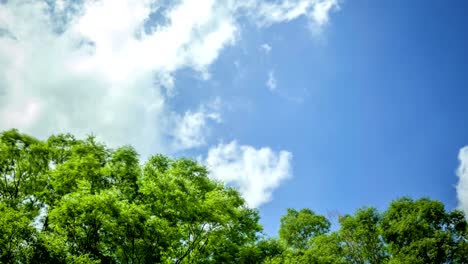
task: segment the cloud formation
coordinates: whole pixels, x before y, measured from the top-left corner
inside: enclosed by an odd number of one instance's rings
[[[236,37],[237,28],[231,17],[222,15],[224,11],[212,1],[185,1],[165,11],[164,17],[168,20],[167,25],[154,25],[149,28],[146,24],[151,15],[159,9],[153,1],[103,0],[99,1],[86,1],[80,6],[73,6],[69,3],[58,2],[51,6],[42,1],[9,1],[2,5],[0,26],[6,33],[0,39],[1,90],[0,119],[1,129],[16,127],[43,137],[57,131],[69,131],[80,135],[92,132],[112,143],[118,144],[131,143],[144,152],[146,146],[157,146],[167,152],[170,145],[164,139],[180,132],[179,128],[172,129],[170,117],[178,118],[166,104],[174,85],[173,72],[188,66],[201,73],[205,73],[224,47],[233,43]],[[190,148],[197,144],[185,144]]]
[[[68,132],[81,136],[92,133],[112,146],[132,143],[143,156],[157,151],[169,153],[204,146],[210,125],[221,121],[220,110],[205,108],[206,102],[200,102],[192,109],[173,109],[168,102],[175,96],[184,96],[177,93],[177,83],[174,77],[179,70],[188,69],[198,72],[203,79],[210,78],[210,67],[224,49],[235,44],[242,35],[239,19],[243,18],[260,27],[267,27],[276,23],[287,22],[300,17],[307,17],[310,25],[319,28],[326,26],[330,12],[339,8],[336,0],[286,0],[271,2],[247,0],[228,0],[224,1],[206,0],[159,1],[153,0],[92,0],[74,1],[52,0],[17,0],[13,1],[0,1],[0,130],[16,128],[39,137],[45,137],[53,133]],[[286,152],[275,153],[268,148],[257,149],[232,143],[227,145],[220,145],[210,150],[209,159],[218,169],[213,171],[216,176],[239,184],[251,205],[258,205],[270,199],[271,191],[290,174],[289,164],[290,154]],[[220,171],[229,164],[245,174],[237,179],[232,175],[227,178]],[[232,153],[239,155],[236,164],[229,163],[224,158]],[[262,167],[256,167],[247,160],[257,160]],[[251,186],[260,181],[259,190]],[[258,198],[252,191],[260,190]]]
[[[292,156],[291,152],[283,151],[276,152],[270,148],[266,147],[258,149],[251,146],[239,145],[235,140],[227,144],[220,144],[209,149],[205,162],[208,167],[213,178],[238,187],[242,195],[250,207],[257,207],[271,200],[272,193],[283,181],[289,178],[292,174],[291,164]]]
[[[259,3],[252,1],[227,1],[222,4],[214,0],[180,1],[175,5],[167,7],[160,5],[158,1],[107,0],[78,2],[70,1],[37,1],[19,0],[3,3],[0,12],[0,65],[0,129],[16,127],[39,136],[44,136],[57,131],[69,131],[80,135],[92,132],[109,141],[117,144],[128,143],[136,145],[139,149],[157,145],[162,151],[170,151],[164,138],[175,138],[186,128],[178,127],[172,130],[169,125],[175,122],[168,117],[181,118],[166,106],[174,87],[174,74],[177,70],[189,67],[208,77],[209,67],[216,59],[223,48],[234,44],[239,35],[238,17],[245,14],[263,25],[287,21],[306,14],[319,26],[327,22],[329,9],[337,4],[333,1],[285,1],[278,3]],[[188,110],[184,116],[185,124],[205,125],[203,114]],[[200,146],[186,136],[178,146],[192,147]],[[161,23],[154,22],[153,16],[159,14]]]
[[[457,172],[457,176],[459,177],[459,181],[456,187],[458,200],[459,200],[459,206],[462,211],[464,211],[465,215],[468,220],[468,146],[466,146],[461,149],[460,149],[458,157],[460,163]]]
[[[206,143],[206,136],[210,133],[207,124],[208,122],[212,122],[221,123],[221,117],[218,111],[218,107],[219,102],[216,102],[207,109],[207,107],[202,107],[198,111],[194,112],[190,111],[186,111],[183,116],[174,117],[174,129],[173,138],[174,136],[173,145],[174,149],[178,150],[183,149],[188,149],[196,147],[204,146]]]

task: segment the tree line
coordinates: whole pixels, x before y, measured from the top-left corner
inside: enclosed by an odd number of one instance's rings
[[[174,159],[157,153],[142,163],[137,153],[130,145],[112,149],[90,136],[81,140],[69,134],[52,135],[47,140],[40,140],[13,129],[0,133],[0,263],[236,263],[450,263],[468,263],[468,229],[464,214],[459,210],[447,211],[441,202],[427,198],[414,200],[406,197],[392,201],[386,210],[381,212],[372,207],[359,209],[353,214],[340,216],[336,230],[331,230],[331,223],[327,218],[307,208],[299,210],[289,209],[281,219],[278,237],[268,237],[262,234],[258,211],[248,207],[237,190],[209,178],[208,169],[190,158]]]

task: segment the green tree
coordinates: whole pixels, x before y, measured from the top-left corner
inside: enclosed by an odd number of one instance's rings
[[[292,209],[288,209],[286,214],[281,219],[281,224],[279,233],[280,239],[287,248],[283,253],[275,256],[265,263],[316,263],[340,263],[337,249],[340,249],[338,244],[328,238],[335,238],[335,236],[327,236],[331,223],[323,216],[315,214],[312,210],[306,208],[299,211]],[[329,249],[334,252],[330,255]]]
[[[287,213],[281,219],[281,224],[279,232],[280,239],[286,243],[286,245],[292,248],[300,250],[308,248],[310,244],[310,240],[315,237],[329,231],[330,226],[330,222],[323,216],[315,214],[312,210],[306,208],[299,211],[292,209],[287,209]]]
[[[0,201],[14,208],[27,206],[32,207],[37,207],[37,201],[34,195],[43,188],[45,175],[49,168],[49,151],[45,144],[34,138],[20,133],[16,130],[9,130],[0,134]]]
[[[389,252],[392,257],[390,263],[446,263],[449,259],[450,249],[452,242],[452,238],[450,233],[447,229],[448,219],[444,206],[441,202],[436,201],[425,198],[414,200],[406,197],[394,201],[391,203],[382,220],[382,234],[389,247]]]
[[[387,255],[382,237],[381,236],[379,227],[380,223],[380,215],[376,209],[371,207],[372,208],[360,209],[357,210],[354,215],[346,215],[339,218],[340,226],[339,235],[343,243],[344,253],[349,262],[358,264],[371,263],[383,263],[387,260]]]
[[[237,263],[243,264],[256,263],[268,263],[282,255],[287,250],[285,246],[277,239],[273,238],[261,238],[261,239],[250,245],[243,247],[239,253],[238,259]]]
[[[35,229],[30,224],[30,220],[27,214],[10,207],[0,202],[0,263],[22,263],[27,262],[31,249],[30,245],[34,238]]]
[[[136,151],[130,146],[111,149],[91,136],[80,140],[69,134],[54,135],[42,141],[15,130],[0,132],[0,263],[30,264],[49,263],[63,264],[72,263],[94,264],[121,263],[250,263],[279,264],[326,263],[468,263],[468,227],[465,215],[460,211],[446,212],[443,203],[425,198],[417,200],[404,198],[393,201],[382,214],[374,208],[365,208],[339,218],[337,231],[330,232],[330,221],[308,209],[297,210],[289,209],[281,219],[279,238],[258,237],[261,231],[257,210],[248,208],[238,191],[208,177],[208,169],[191,159],[173,159],[160,154],[151,157],[145,162],[141,161]]]
[[[448,218],[447,231],[450,232],[452,240],[451,242],[449,256],[449,262],[459,264],[464,263],[468,263],[468,226],[464,213],[458,210],[454,210],[448,214]]]
[[[331,232],[331,233],[319,235],[312,240],[312,246],[307,250],[306,254],[310,256],[309,258],[314,258],[314,263],[321,264],[339,264],[350,263],[347,260],[343,244],[344,244],[339,235],[338,232]]]
[[[206,168],[189,159],[171,159],[162,155],[152,156],[142,167],[137,153],[132,147],[126,146],[112,150],[91,136],[81,141],[70,135],[53,135],[44,142],[13,130],[0,133],[0,261],[7,263],[223,263],[236,263],[243,247],[254,243],[261,228],[257,211],[249,208],[236,190],[226,187],[221,183],[210,180]]]
[[[224,187],[223,184],[210,180],[206,168],[189,159],[173,160],[158,154],[151,158],[145,166],[142,180],[140,181],[142,197],[142,202],[148,205],[149,210],[175,224],[176,243],[173,247],[176,263],[186,262],[191,263],[195,261],[206,263],[233,262],[242,245],[255,241],[257,232],[261,230],[258,220],[258,211],[247,208],[244,201],[236,190]]]

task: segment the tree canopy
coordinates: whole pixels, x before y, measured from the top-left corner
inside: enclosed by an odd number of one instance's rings
[[[69,134],[54,135],[45,140],[39,140],[15,130],[0,132],[0,263],[302,263],[468,263],[468,229],[464,214],[458,210],[447,211],[441,202],[425,198],[415,200],[405,197],[393,201],[384,212],[371,207],[358,209],[354,214],[340,216],[335,229],[327,218],[309,209],[288,209],[281,219],[278,237],[267,237],[262,234],[258,211],[248,207],[237,190],[209,178],[209,170],[194,160],[183,158],[175,159],[157,153],[144,162],[130,145],[112,149],[90,136],[84,139],[78,139]]]

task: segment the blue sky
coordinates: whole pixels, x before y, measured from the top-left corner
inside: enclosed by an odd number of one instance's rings
[[[416,197],[426,196],[441,200],[451,209],[457,206],[455,187],[458,180],[455,174],[458,150],[467,143],[468,127],[467,117],[468,81],[468,72],[466,67],[468,40],[466,13],[468,7],[464,1],[453,1],[449,4],[438,1],[351,1],[343,3],[341,12],[333,16],[332,24],[325,33],[325,45],[306,44],[302,41],[297,45],[274,46],[287,62],[278,72],[282,84],[279,89],[293,83],[299,89],[305,86],[309,94],[303,105],[291,106],[284,105],[279,109],[287,109],[285,116],[264,126],[273,132],[270,141],[281,142],[288,138],[289,143],[283,146],[294,153],[294,179],[286,183],[275,193],[275,201],[263,207],[264,218],[278,218],[277,208],[292,207],[309,207],[321,212],[337,210],[342,213],[350,212],[364,204],[383,208],[394,198],[405,195]],[[295,39],[297,33],[286,33]],[[277,121],[283,128],[276,125]]]
[[[328,216],[349,213],[362,206],[386,207],[391,200],[406,195],[416,198],[425,196],[443,201],[449,210],[459,207],[468,211],[468,151],[462,148],[468,144],[468,50],[468,3],[464,1],[340,1],[326,0],[254,1],[228,1],[223,5],[209,1],[166,1],[160,8],[156,2],[102,1],[102,5],[70,1],[51,1],[42,5],[25,1],[4,1],[4,9],[0,11],[0,84],[0,129],[16,127],[40,137],[53,133],[67,131],[82,135],[93,132],[111,145],[134,144],[144,157],[158,151],[174,156],[188,156],[198,159],[211,169],[213,178],[238,186],[250,205],[259,208],[266,233],[275,235],[286,208],[309,208]],[[28,23],[22,19],[32,13],[39,20]]]

